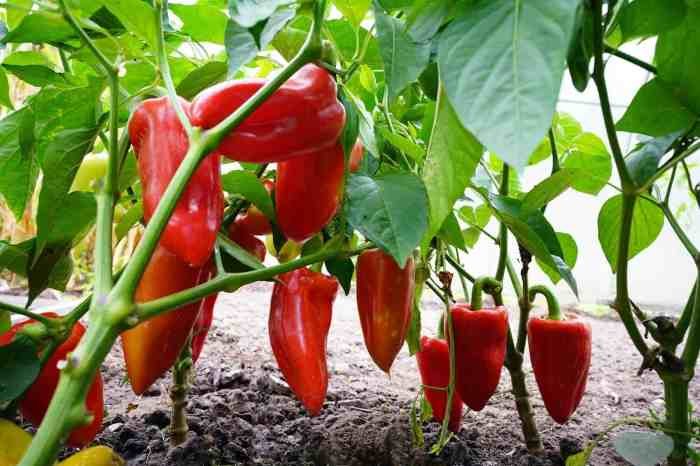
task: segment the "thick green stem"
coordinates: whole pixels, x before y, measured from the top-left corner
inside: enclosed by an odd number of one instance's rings
[[[7,303],[3,302],[0,302],[0,310],[8,311],[8,312],[24,316],[36,321],[40,322],[45,325],[51,325],[51,319],[48,318],[24,308]]]
[[[458,269],[458,274],[461,286],[463,291],[464,297],[465,302],[469,301],[469,291],[467,283],[466,275],[462,273]],[[464,270],[461,266],[459,259],[459,251],[455,248],[448,247],[448,262],[453,263],[452,260],[459,265],[462,270]]]
[[[515,292],[517,298],[520,300],[524,294],[523,289],[512,261],[511,261],[509,257],[506,261],[507,270],[511,284]]]
[[[514,396],[516,408],[521,422],[521,427],[528,452],[534,454],[538,454],[543,451],[543,447],[537,426],[535,421],[534,412],[531,405],[526,383],[526,376],[522,368],[523,362],[523,356],[512,344],[513,338],[509,331],[509,344],[507,350],[505,365],[509,372],[511,378],[512,392]]]
[[[172,407],[171,425],[170,427],[171,445],[176,446],[182,444],[186,439],[188,428],[186,415],[187,397],[190,386],[190,376],[193,365],[191,350],[191,335],[183,348],[173,368],[173,383],[170,392]]]
[[[476,279],[472,289],[472,297],[470,307],[472,311],[477,311],[483,308],[483,303],[482,294],[484,291],[493,296],[496,305],[502,305],[503,303],[501,294],[502,292],[502,283],[494,278],[485,276]]]
[[[497,280],[502,282],[506,271],[506,263],[508,256],[508,231],[505,223],[501,222],[499,236],[499,255],[495,277]],[[503,167],[501,183],[499,191],[499,194],[503,196],[507,196],[509,191],[509,178],[510,170],[509,166],[504,163]]]
[[[457,271],[460,276],[468,280],[473,283],[475,281],[475,277],[467,272],[461,264],[455,259],[449,255],[445,257],[447,261]]]
[[[537,285],[530,288],[529,293],[529,300],[533,302],[537,294],[544,296],[547,302],[548,312],[548,320],[563,320],[564,318],[559,305],[558,301],[553,293],[546,286],[542,285]]]
[[[669,431],[668,434],[673,440],[674,447],[672,452],[667,459],[669,466],[687,466],[687,461],[690,426],[689,425],[689,417],[688,382],[682,382],[665,380],[664,382],[666,413],[666,427]]]
[[[606,45],[604,50],[608,53],[629,62],[638,66],[654,74],[657,74],[657,70],[656,67],[635,57],[615,48]]]
[[[693,294],[694,298],[692,308],[690,315],[689,329],[685,346],[682,356],[689,379],[690,379],[694,376],[694,372],[700,352],[700,294],[698,291],[696,286]],[[700,278],[700,268],[698,271]],[[699,282],[696,279],[696,284]]]
[[[675,333],[674,340],[679,344],[682,342],[689,327],[693,313],[695,302],[695,297],[698,287],[698,280],[696,280],[689,297],[677,323]]]

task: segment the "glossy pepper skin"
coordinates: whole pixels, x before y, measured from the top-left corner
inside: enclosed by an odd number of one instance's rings
[[[122,333],[122,343],[128,376],[133,390],[138,395],[142,394],[172,366],[177,359],[191,332],[200,310],[200,301],[157,316],[139,324],[135,327]],[[150,261],[136,290],[135,299],[137,303],[153,300],[197,285],[205,280],[209,272],[209,265],[199,269],[191,267],[159,244]]]
[[[229,227],[229,238],[240,246],[252,255],[257,257],[262,262],[264,261],[266,254],[266,248],[264,242],[252,235],[247,228],[241,224],[240,219],[236,219]]]
[[[529,351],[534,374],[546,408],[551,417],[559,424],[565,423],[577,408],[584,394],[591,360],[591,326],[572,315],[568,315],[566,320],[552,320],[541,317],[533,317],[528,322]]]
[[[185,156],[188,148],[187,135],[167,97],[144,100],[132,115],[128,128],[131,141],[138,159],[138,167],[143,193],[144,218],[147,222],[154,212],[169,183]],[[203,266],[210,258],[222,220],[224,203],[220,172],[220,156],[212,153],[203,160],[188,183],[161,237],[161,244],[185,262],[195,267]],[[181,98],[181,103],[185,113],[189,114],[190,104]]]
[[[246,230],[251,234],[257,236],[270,234],[273,231],[269,220],[262,211],[261,211],[254,205],[250,205],[245,212],[237,216],[235,221],[239,226],[241,228]],[[274,182],[270,180],[265,180],[263,184],[268,193],[272,193],[274,189]]]
[[[304,242],[319,232],[331,220],[338,210],[341,198],[344,178],[344,157],[342,145],[338,144],[304,156],[278,163],[275,193],[275,206],[278,225],[286,237],[297,242]]]
[[[206,338],[213,322],[215,304],[218,297],[218,293],[214,293],[201,301],[200,311],[192,331],[191,350],[193,362],[196,362],[199,358],[203,349]]]
[[[410,324],[414,285],[414,276],[415,268],[413,258],[410,257],[402,269],[391,256],[378,249],[363,251],[357,262],[357,304],[366,348],[374,361],[384,372],[389,373],[392,365],[405,340],[406,333]]]
[[[49,405],[59,381],[60,372],[57,366],[59,362],[66,359],[67,355],[75,349],[86,330],[84,326],[78,322],[71,330],[70,334],[66,340],[58,346],[41,370],[37,378],[22,397],[19,403],[19,411],[25,419],[36,426],[40,424]],[[70,433],[67,444],[77,447],[81,447],[90,443],[101,429],[104,411],[103,396],[103,382],[99,371],[95,377],[86,397],[86,408],[93,418],[90,424],[77,428]],[[9,344],[17,333],[25,326],[36,322],[32,320],[26,320],[15,325],[7,332],[0,336],[0,347]],[[41,315],[50,318],[58,317],[57,313],[47,312]]]
[[[357,172],[361,165],[364,155],[364,148],[363,144],[359,138],[354,145],[351,152],[349,159],[349,172]]]
[[[332,306],[339,286],[336,279],[302,268],[280,275],[272,293],[268,330],[272,349],[280,369],[293,392],[306,408],[310,415],[315,416],[320,412],[326,395],[328,380],[326,360],[326,342],[332,315]]]
[[[308,64],[296,73],[238,127],[225,138],[216,151],[233,160],[259,163],[278,162],[334,146],[341,133],[345,122],[345,111],[337,96],[336,84],[331,74],[316,65]],[[193,125],[207,129],[216,125],[235,111],[267,82],[262,79],[245,79],[225,82],[211,87],[203,91],[193,100],[191,111]]]
[[[475,411],[481,411],[497,388],[505,358],[508,327],[507,311],[503,306],[487,309],[472,310],[468,304],[456,304],[451,310],[455,339],[456,363],[456,388],[465,404]]]
[[[449,382],[450,365],[448,344],[446,340],[431,338],[423,336],[420,341],[420,348],[416,355],[419,370],[426,398],[432,409],[434,419],[441,423],[445,416],[448,396],[447,389]],[[456,433],[460,431],[463,410],[461,398],[455,389],[452,401],[449,424],[449,429]],[[444,387],[446,390],[438,390],[427,387]]]

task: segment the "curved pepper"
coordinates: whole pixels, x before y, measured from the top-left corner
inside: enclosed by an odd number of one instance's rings
[[[264,261],[266,254],[266,248],[264,242],[252,235],[246,227],[241,225],[240,219],[236,219],[229,227],[229,238],[240,246],[252,255],[257,257],[262,262]]]
[[[456,365],[456,389],[465,404],[475,411],[481,411],[497,388],[505,358],[508,329],[508,312],[497,299],[497,307],[490,309],[482,309],[481,288],[484,279],[478,279],[474,286],[471,304],[456,304],[451,310],[455,339]],[[450,335],[449,329],[446,328],[446,335]]]
[[[191,346],[192,358],[193,362],[197,361],[203,349],[206,338],[213,322],[215,304],[218,297],[218,293],[215,293],[202,300],[199,314],[193,328]]]
[[[529,353],[535,377],[546,408],[551,417],[559,424],[565,423],[578,407],[585,391],[591,358],[591,341],[592,337],[590,325],[573,315],[568,315],[564,318],[554,297],[548,289],[539,286],[530,288],[531,301],[538,292],[548,297],[549,317],[533,317],[528,322]]]
[[[410,322],[414,285],[414,258],[409,258],[404,268],[400,268],[393,258],[379,249],[364,251],[359,257],[357,263],[357,304],[366,348],[374,361],[382,370],[388,373],[398,353],[403,345]]]
[[[200,302],[196,302],[154,317],[122,333],[122,343],[128,376],[135,394],[139,395],[143,393],[174,364],[189,336],[200,309]],[[135,298],[137,303],[149,301],[192,287],[205,280],[209,272],[209,267],[199,268],[192,268],[159,244],[150,260],[136,291]]]
[[[419,370],[426,398],[432,409],[434,419],[441,423],[445,417],[448,394],[447,390],[449,383],[450,366],[448,342],[444,340],[423,336],[420,341],[420,348],[416,355]],[[452,401],[449,424],[449,429],[455,433],[460,430],[463,410],[461,398],[455,389]],[[444,390],[438,390],[430,387],[444,388]]]
[[[19,411],[25,419],[36,426],[40,424],[49,405],[60,378],[59,363],[67,358],[68,354],[75,349],[87,329],[79,322],[74,325],[67,339],[60,344],[44,365],[36,379],[23,395],[19,403]],[[89,389],[86,399],[86,409],[93,417],[90,423],[73,430],[69,436],[68,443],[72,446],[80,447],[90,443],[101,429],[104,411],[103,394],[103,384],[101,375],[98,371]],[[36,321],[29,319],[14,325],[9,331],[0,336],[0,347],[9,344],[20,329]],[[42,313],[42,315],[49,318],[57,318],[58,314],[51,312]]]
[[[338,210],[341,198],[344,176],[344,156],[342,146],[338,144],[301,157],[278,163],[275,193],[275,206],[278,225],[286,237],[298,242],[306,241],[320,231],[331,220]]]
[[[272,228],[269,220],[261,210],[254,205],[250,205],[245,212],[237,216],[235,222],[242,228],[246,230],[251,234],[257,236],[262,235],[266,235],[272,232]],[[268,193],[272,193],[274,189],[274,182],[270,180],[265,180],[263,183]]]
[[[349,159],[349,172],[357,172],[361,165],[364,155],[364,148],[363,144],[359,138],[352,148],[351,153]]]
[[[233,160],[258,163],[278,162],[334,146],[341,133],[345,122],[345,111],[337,96],[336,84],[331,74],[316,65],[308,64],[296,73],[233,131],[225,137],[216,151]],[[245,79],[225,82],[208,88],[195,97],[192,103],[191,112],[193,125],[208,129],[218,124],[235,111],[267,82],[262,79]]]
[[[130,138],[138,158],[138,167],[143,193],[144,218],[147,222],[153,214],[168,185],[185,156],[188,149],[188,139],[175,111],[166,97],[143,101],[133,114],[128,126]],[[202,161],[185,188],[161,237],[161,244],[193,267],[203,266],[210,258],[222,220],[224,204],[220,172],[220,156],[212,153]],[[181,98],[182,108],[188,113],[190,104]]]
[[[290,387],[313,417],[319,413],[324,402],[328,383],[328,375],[326,361],[326,342],[332,315],[332,305],[339,287],[337,279],[303,268],[280,275],[272,293],[268,330],[272,349],[280,369]]]

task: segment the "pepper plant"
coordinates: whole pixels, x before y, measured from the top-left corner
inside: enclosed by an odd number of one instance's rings
[[[379,368],[387,373],[405,340],[420,369],[423,401],[414,404],[411,424],[417,443],[422,444],[421,420],[434,417],[443,424],[434,452],[438,454],[461,425],[462,404],[481,411],[496,389],[504,366],[507,370],[526,448],[535,455],[544,451],[525,380],[524,355],[528,342],[536,380],[550,416],[564,424],[583,398],[590,359],[591,329],[560,310],[554,293],[531,280],[529,268],[537,266],[555,283],[562,281],[577,295],[579,287],[572,273],[578,249],[571,234],[556,231],[545,215],[547,205],[569,188],[595,197],[608,185],[621,192],[604,203],[598,221],[600,242],[617,280],[615,307],[647,369],[658,372],[666,391],[666,420],[649,424],[671,436],[668,464],[686,464],[692,432],[687,390],[700,352],[700,296],[693,291],[680,318],[650,317],[632,301],[628,280],[629,260],[652,243],[666,220],[697,265],[700,255],[669,205],[672,188],[686,183],[700,208],[700,192],[691,179],[691,157],[700,146],[695,139],[700,108],[696,62],[700,8],[690,0],[663,7],[650,1],[554,0],[393,0],[357,1],[213,0],[183,3],[164,0],[20,0],[2,3],[4,59],[0,68],[0,104],[8,110],[0,123],[0,195],[18,219],[37,191],[36,236],[22,243],[0,242],[0,268],[27,278],[28,306],[0,305],[0,368],[11,383],[0,386],[0,408],[41,424],[19,465],[52,465],[64,442],[100,418],[91,401],[101,363],[121,335],[131,388],[140,395],[169,369],[173,369],[171,442],[182,443],[187,431],[185,408],[190,373],[212,323],[216,295],[258,281],[274,281],[269,322],[270,345],[287,383],[312,416],[322,409],[328,381],[325,351],[333,301],[340,285],[347,294],[357,268],[358,309],[367,350]],[[90,231],[95,231],[93,292],[65,316],[38,315],[27,308],[44,289],[64,289],[73,269],[70,253]],[[569,115],[555,111],[562,80],[566,69],[581,92],[592,81],[598,91],[609,147]],[[606,59],[615,56],[653,73],[619,122],[613,122],[605,73]],[[490,277],[474,277],[468,255],[481,237],[498,249],[498,264]],[[436,294],[446,307],[435,339],[421,326],[420,301],[425,288]],[[655,66],[618,50],[623,42],[657,36]],[[33,420],[21,403],[48,373],[57,380],[42,387],[47,409]],[[552,172],[528,191],[522,186],[523,172],[548,160]],[[517,295],[519,314],[518,327],[509,324],[503,301],[504,288]],[[648,136],[628,155],[622,153],[616,130]],[[118,268],[115,245],[131,234],[139,244]],[[530,315],[535,294],[547,297],[548,319]],[[86,184],[83,172],[106,158],[105,172]],[[33,87],[24,102],[9,93],[22,82]],[[89,327],[75,347],[74,329],[87,314]],[[552,376],[564,379],[567,394],[553,389]],[[11,313],[31,319],[11,328]],[[277,265],[262,265],[267,252],[276,257]],[[453,289],[461,289],[465,303],[457,302]],[[614,165],[620,182],[610,181]]]

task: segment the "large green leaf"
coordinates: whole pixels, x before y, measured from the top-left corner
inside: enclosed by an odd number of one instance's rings
[[[673,439],[667,435],[661,432],[641,432],[627,431],[617,435],[613,441],[613,444],[618,454],[635,466],[654,466],[660,463],[664,463],[666,458],[673,451]]]
[[[9,31],[0,41],[2,43],[33,43],[37,44],[63,41],[69,39],[76,37],[76,33],[70,25],[60,14],[41,11],[35,11],[30,14],[23,17],[17,26]]]
[[[562,249],[564,255],[563,260],[570,269],[573,269],[576,263],[578,255],[578,248],[575,240],[570,234],[558,232],[556,234]],[[543,263],[543,261],[536,257],[536,262],[541,269],[550,279],[555,284],[561,280],[560,274],[547,265]]]
[[[226,63],[219,61],[212,61],[206,63],[187,74],[177,86],[176,90],[179,95],[186,99],[192,99],[201,91],[215,84],[224,80],[227,74],[228,68]]]
[[[555,232],[540,210],[524,209],[520,200],[501,196],[490,195],[488,199],[494,213],[500,221],[504,223],[517,239],[533,256],[537,258],[553,272],[565,280],[575,294],[578,295],[577,284],[565,260],[565,255]]]
[[[430,56],[430,42],[418,43],[407,33],[403,22],[387,14],[380,6],[375,5],[375,15],[377,34],[381,55],[384,65],[386,83],[388,90],[388,97],[390,101],[397,97],[402,90],[409,84],[417,80],[421,73],[428,64]]]
[[[407,259],[418,245],[427,228],[428,222],[428,202],[424,183],[416,176],[409,173],[388,173],[375,178],[362,175],[353,174],[348,177],[345,208],[348,221],[350,225],[371,241],[391,255],[403,267]]]
[[[370,8],[371,0],[333,0],[333,3],[336,7],[355,27],[359,27],[359,26]]]
[[[473,135],[461,125],[455,112],[445,94],[441,92],[438,98],[436,114],[422,175],[427,191],[430,207],[428,231],[426,237],[428,241],[438,232],[446,217],[450,214],[457,199],[463,195],[466,187],[474,174],[478,163],[482,155],[483,148]]]
[[[372,69],[379,69],[383,67],[378,41],[374,35],[368,36],[368,31],[361,27],[357,29],[353,29],[352,25],[347,21],[340,19],[327,21],[324,25],[328,30],[330,38],[336,46],[340,58],[345,61],[351,61],[356,52],[357,43],[363,44],[367,41],[367,48],[361,63],[368,65]]]
[[[616,124],[617,130],[645,134],[651,136],[662,136],[672,132],[687,129],[700,117],[680,100],[672,88],[659,79],[655,78],[644,84],[637,93],[622,117]]]
[[[116,18],[130,31],[147,42],[153,51],[157,50],[156,15],[156,10],[147,2],[140,0],[99,0]]]
[[[4,69],[0,68],[0,105],[13,109],[13,105],[9,93],[9,82],[6,74]]]
[[[262,21],[270,17],[279,6],[291,3],[290,0],[229,0],[229,11],[231,19],[243,27],[249,28]]]
[[[8,115],[0,121],[0,193],[18,221],[23,215],[28,201],[33,193],[38,173],[38,165],[35,160],[32,150],[24,151],[20,142],[20,133],[22,125],[32,124],[31,110],[26,107]]]
[[[468,129],[490,150],[516,168],[524,167],[533,151],[550,126],[555,109],[578,4],[576,0],[492,0],[465,8],[440,36],[438,63],[446,91],[463,125]]]
[[[622,40],[625,42],[633,39],[654,36],[674,28],[682,22],[686,12],[686,4],[684,0],[667,0],[660,2],[657,0],[636,0],[632,2],[625,2],[619,14],[619,24],[622,34]]]
[[[0,347],[0,370],[3,375],[3,380],[0,384],[0,403],[11,401],[17,398],[29,387],[39,374],[41,367],[37,354],[37,349],[34,343],[26,336],[19,335],[13,339],[11,343]]]
[[[255,174],[244,170],[236,170],[225,174],[222,178],[222,185],[224,190],[231,194],[235,194],[240,195],[258,207],[268,218],[275,219],[273,204],[270,196],[260,179],[255,176]]]
[[[611,157],[605,145],[599,137],[592,133],[582,133],[574,139],[564,155],[562,166],[567,169],[576,170],[577,174],[571,182],[572,188],[580,192],[596,195],[605,187],[612,174],[612,162]]]
[[[558,171],[539,183],[528,192],[522,200],[524,209],[539,209],[543,207],[552,200],[558,196],[571,186],[576,178],[580,176],[578,170],[565,168]]]
[[[647,140],[637,145],[627,157],[626,162],[631,176],[637,185],[641,186],[654,176],[658,168],[659,162],[664,155],[668,152],[672,144],[681,133],[680,131],[669,135]]]
[[[632,222],[628,259],[632,258],[652,244],[661,232],[664,222],[663,212],[651,202],[643,198],[639,198],[635,204]],[[621,194],[608,199],[600,210],[598,218],[598,240],[613,271],[617,272],[617,265],[622,217],[622,210],[623,198]]]
[[[17,244],[11,244],[4,241],[0,241],[0,270],[8,270],[23,277],[26,276],[30,259],[30,255],[34,245],[34,239],[33,239]]]
[[[183,24],[180,32],[189,35],[193,40],[203,42],[209,42],[219,44],[224,44],[224,32],[226,27],[227,17],[222,10],[211,5],[201,4],[190,5],[170,4],[169,8],[182,20]]]
[[[417,0],[412,6],[408,14],[407,21],[407,28],[410,35],[415,41],[420,42],[432,39],[438,31],[454,4],[454,0]]]
[[[658,77],[663,81],[671,85],[677,97],[697,115],[700,114],[700,68],[700,46],[700,5],[689,6],[686,15],[681,25],[659,35],[656,47],[655,59],[658,69]]]

